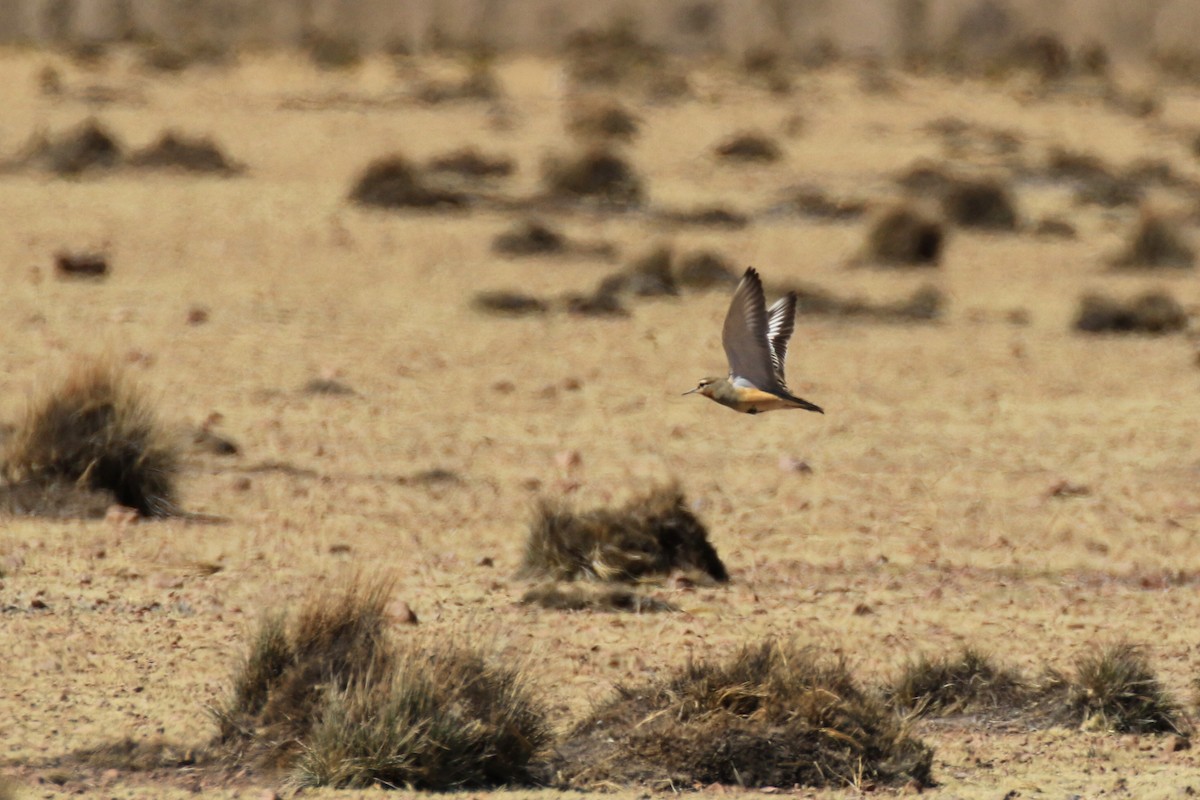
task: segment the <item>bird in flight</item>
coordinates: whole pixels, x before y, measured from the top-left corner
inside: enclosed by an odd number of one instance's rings
[[[824,413],[821,407],[791,394],[785,383],[784,366],[788,343],[793,333],[797,298],[794,292],[789,292],[767,309],[761,280],[756,270],[750,266],[746,271],[737,287],[724,323],[722,338],[730,370],[727,378],[704,377],[695,388],[683,394],[698,393],[738,412],[752,414],[781,409],[800,409]]]

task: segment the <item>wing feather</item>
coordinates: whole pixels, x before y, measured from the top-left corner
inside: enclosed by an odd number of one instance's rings
[[[797,301],[796,292],[788,292],[771,306],[767,313],[768,321],[767,337],[774,370],[781,386],[786,387],[785,372],[785,365],[788,345],[794,331],[794,323]]]
[[[764,293],[760,277],[754,268],[750,267],[746,271],[736,289],[724,323],[722,339],[730,367],[730,381],[748,383],[759,389],[768,391],[781,389],[772,357],[772,351],[768,336],[768,321]]]

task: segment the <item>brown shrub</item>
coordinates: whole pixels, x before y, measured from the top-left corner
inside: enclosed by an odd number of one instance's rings
[[[1184,723],[1181,709],[1166,692],[1150,667],[1144,650],[1127,642],[1118,642],[1110,645],[1098,646],[1076,658],[1074,677],[1062,687],[1063,701],[1056,711],[1058,723],[1100,728],[1118,733],[1179,733]]]
[[[547,159],[543,172],[543,182],[548,195],[555,199],[566,200],[590,200],[607,207],[626,208],[640,205],[643,199],[643,181],[627,160],[604,148],[594,148],[569,157]]]
[[[521,576],[569,580],[588,578],[606,581],[630,582],[657,576],[665,576],[676,570],[692,570],[720,583],[728,580],[726,569],[709,541],[706,528],[687,507],[683,494],[676,486],[655,488],[618,508],[598,508],[583,512],[575,512],[560,504],[542,501],[529,530]]]
[[[616,696],[600,707],[560,743],[553,764],[555,783],[565,788],[586,789],[603,785],[637,783],[653,788],[686,787],[715,783],[748,787],[834,786],[931,785],[932,749],[910,735],[899,718],[860,689],[842,662],[824,662],[811,651],[787,647],[768,641],[722,661],[692,662],[664,678],[635,687],[619,687]]]
[[[672,271],[673,253],[669,247],[659,246],[649,251],[632,263],[625,274],[622,288],[639,297],[675,296],[679,293]]]
[[[686,255],[680,260],[676,273],[676,282],[681,286],[694,290],[726,289],[736,286],[740,278],[733,264],[721,254],[709,251],[697,251]]]
[[[473,300],[473,306],[480,311],[508,316],[523,316],[543,314],[549,310],[548,305],[543,301],[535,297],[522,293],[510,291],[484,291],[476,294]]]
[[[866,246],[866,257],[869,261],[890,266],[906,266],[929,267],[938,265],[942,252],[945,238],[942,224],[906,204],[890,209],[874,222],[868,235]]]
[[[391,209],[400,208],[462,207],[468,204],[469,199],[466,194],[433,188],[425,185],[416,169],[403,156],[392,156],[379,159],[370,164],[356,182],[350,194],[350,199],[359,205]]]
[[[1186,312],[1174,298],[1164,292],[1151,291],[1126,301],[1097,294],[1086,294],[1081,298],[1079,311],[1073,324],[1075,329],[1087,333],[1133,333],[1164,334],[1182,330],[1186,327],[1188,317]]]
[[[301,46],[315,65],[321,69],[332,70],[348,69],[359,66],[362,60],[361,48],[355,39],[318,30],[309,30],[302,35]]]
[[[661,49],[647,43],[639,36],[633,20],[621,19],[603,29],[583,30],[571,36],[566,45],[566,60],[567,72],[571,79],[583,85],[614,87],[639,88],[660,99],[672,99],[686,94],[689,90],[686,76],[677,70]]]
[[[43,169],[62,176],[76,176],[91,170],[113,168],[119,166],[123,158],[123,150],[117,139],[96,120],[90,119],[54,137],[37,135],[25,146],[24,151],[17,159],[17,164]]]
[[[965,648],[953,657],[931,658],[924,656],[908,664],[891,684],[884,688],[884,696],[889,704],[900,710],[921,715],[945,715],[984,712],[1019,712],[1030,703],[1032,689],[1015,670],[999,666],[988,656],[972,648]]]
[[[569,313],[575,316],[621,318],[628,317],[630,313],[621,300],[617,293],[619,286],[615,286],[609,281],[603,281],[592,293],[583,295],[577,294],[567,295],[565,299],[566,308]]]
[[[567,250],[567,241],[565,236],[536,219],[528,219],[509,230],[498,234],[492,241],[492,251],[498,254],[513,257],[559,254]]]
[[[824,190],[817,186],[805,185],[790,188],[776,208],[789,211],[805,217],[824,220],[837,221],[856,219],[866,213],[868,203],[858,200],[833,198]]]
[[[61,386],[30,406],[20,427],[6,444],[2,472],[6,481],[26,496],[45,489],[47,503],[57,498],[75,504],[77,495],[62,486],[74,485],[92,492],[108,492],[116,503],[137,509],[143,516],[166,516],[177,512],[175,481],[179,467],[178,445],[164,434],[151,408],[120,372],[111,365],[93,362],[76,367]]]
[[[492,156],[484,154],[474,148],[468,147],[455,150],[430,159],[426,167],[426,172],[451,174],[463,178],[484,179],[510,176],[515,170],[515,164],[512,159],[504,156]]]
[[[948,220],[962,227],[1006,231],[1015,230],[1019,222],[1014,200],[1009,189],[997,180],[989,179],[959,179],[951,181],[945,188],[941,198],[943,212]]]
[[[1195,260],[1194,250],[1184,239],[1182,231],[1175,222],[1154,212],[1144,210],[1125,250],[1113,259],[1113,266],[1125,268],[1192,268]]]
[[[129,166],[151,169],[178,169],[189,172],[230,175],[243,171],[241,167],[233,163],[210,138],[193,138],[167,130],[155,143],[131,155],[128,161]]]
[[[588,101],[578,105],[572,110],[566,129],[572,134],[583,139],[629,141],[635,137],[641,124],[636,116],[616,100],[606,99]]]
[[[768,163],[780,160],[783,155],[782,150],[776,142],[763,134],[755,132],[743,132],[735,134],[719,143],[714,149],[714,153],[718,158],[730,161]]]

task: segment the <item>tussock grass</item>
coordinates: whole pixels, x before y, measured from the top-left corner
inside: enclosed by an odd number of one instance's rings
[[[229,699],[214,712],[219,728],[217,747],[234,764],[291,768],[299,785],[359,788],[375,785],[439,790],[528,782],[530,762],[549,743],[550,729],[521,671],[493,663],[478,650],[446,642],[430,646],[416,638],[398,642],[388,634],[391,584],[380,580],[355,580],[339,592],[314,594],[291,620],[279,613],[265,618],[235,674]]]
[[[1058,690],[1064,698],[1058,712],[1058,722],[1102,729],[1120,733],[1178,733],[1183,729],[1182,711],[1158,681],[1142,648],[1127,642],[1116,642],[1084,653],[1077,657],[1074,664],[1075,675]]]
[[[92,170],[115,168],[122,163],[124,156],[123,147],[114,135],[101,123],[94,119],[89,119],[76,126],[53,136],[42,134],[35,135],[25,146],[22,152],[10,166],[24,166],[42,169],[61,176],[77,176]]]
[[[867,261],[887,266],[904,267],[934,267],[939,263],[946,238],[942,223],[928,216],[910,205],[900,205],[887,211],[872,224],[865,246],[865,257]]]
[[[1025,680],[1014,670],[999,665],[991,658],[980,651],[968,647],[953,656],[934,657],[922,656],[906,665],[894,681],[883,689],[888,704],[900,710],[920,715],[945,715],[970,712],[1019,711],[1027,705],[1032,691]]]
[[[542,300],[534,296],[514,291],[498,290],[478,292],[472,300],[473,307],[482,312],[513,317],[545,314],[549,309],[548,305]]]
[[[562,200],[588,200],[610,208],[623,208],[636,207],[642,203],[644,194],[643,180],[634,168],[625,158],[603,147],[594,147],[566,157],[554,157],[547,160],[543,168],[543,183],[546,193],[552,198]]]
[[[531,761],[550,743],[551,731],[521,672],[491,663],[476,651],[446,646],[425,649],[407,648],[385,678],[368,677],[343,688],[329,687],[324,694],[321,713],[296,763],[296,778],[299,785],[347,788],[385,787],[442,790],[531,783]]]
[[[586,141],[614,141],[629,142],[637,135],[640,125],[639,119],[624,106],[614,99],[589,98],[576,104],[571,110],[566,125],[567,131],[574,136]]]
[[[688,509],[682,492],[677,486],[655,487],[619,508],[598,508],[578,513],[559,503],[542,501],[530,526],[523,565],[520,571],[521,577],[566,580],[586,578],[604,581],[633,582],[655,576],[665,576],[676,570],[695,571],[716,582],[727,582],[728,574],[715,549],[708,540],[708,533],[702,522]]]
[[[735,134],[719,143],[714,149],[715,156],[726,161],[749,163],[769,163],[779,161],[783,155],[782,149],[774,140],[759,132],[748,131]]]
[[[1124,250],[1113,259],[1112,263],[1114,267],[1131,269],[1176,268],[1190,268],[1194,266],[1195,252],[1186,240],[1180,227],[1174,220],[1144,209]]]
[[[87,362],[76,367],[59,386],[31,404],[22,423],[7,442],[1,472],[10,488],[19,486],[27,498],[33,490],[45,490],[46,504],[30,512],[56,515],[53,500],[64,496],[62,486],[75,486],[91,492],[106,492],[119,504],[135,508],[144,516],[166,516],[178,511],[175,482],[179,469],[178,445],[162,430],[150,405],[117,368],[106,362]]]
[[[1187,312],[1172,296],[1164,291],[1151,291],[1126,300],[1122,300],[1097,293],[1090,293],[1083,296],[1073,326],[1076,330],[1087,333],[1120,333],[1165,334],[1183,330],[1187,325]]]
[[[768,642],[745,648],[729,659],[691,662],[662,679],[644,685],[622,688],[561,743],[553,766],[557,785],[582,789],[610,783],[641,783],[656,787],[687,786],[717,782],[752,787],[897,785],[912,782],[919,786],[931,785],[932,749],[910,735],[900,718],[860,688],[843,663],[820,658],[814,651]]]
[[[407,208],[433,208],[438,207],[455,208],[467,205],[468,199],[467,194],[430,187],[426,184],[418,170],[402,156],[394,155],[374,160],[363,172],[352,187],[350,199],[358,205],[390,209]]]
[[[1014,198],[1008,187],[997,179],[984,179],[963,178],[952,181],[945,189],[941,198],[942,210],[948,220],[962,227],[998,231],[1014,231],[1018,226],[1019,219]]]
[[[167,130],[154,143],[132,154],[128,160],[129,166],[147,169],[175,169],[187,172],[232,176],[242,171],[242,167],[231,160],[213,140],[205,137],[195,137]]]
[[[512,158],[501,155],[489,155],[473,147],[466,147],[450,151],[429,159],[425,170],[430,173],[438,173],[454,175],[464,179],[487,179],[508,177],[516,171],[516,164]]]

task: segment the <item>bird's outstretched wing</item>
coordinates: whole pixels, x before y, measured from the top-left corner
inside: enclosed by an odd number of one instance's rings
[[[767,314],[768,324],[767,336],[773,367],[780,384],[786,387],[785,366],[788,345],[794,331],[794,323],[797,301],[795,292],[789,292],[769,307]]]
[[[722,338],[730,369],[730,381],[743,386],[750,385],[761,390],[769,391],[782,388],[777,377],[768,336],[768,323],[764,292],[760,278],[754,267],[749,267],[737,287],[724,323]]]

